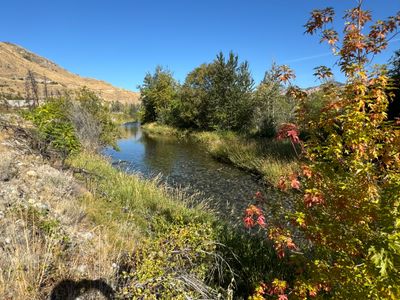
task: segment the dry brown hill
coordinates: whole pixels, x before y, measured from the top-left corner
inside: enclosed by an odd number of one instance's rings
[[[28,70],[32,71],[38,84],[39,94],[44,95],[45,78],[46,78],[48,93],[55,95],[66,90],[75,90],[85,86],[94,91],[101,97],[107,101],[119,101],[123,103],[138,103],[139,99],[139,94],[134,92],[115,87],[108,83],[103,81],[94,79],[81,77],[66,70],[49,60],[33,53],[17,45],[5,42],[0,42],[0,93],[16,97],[20,95],[25,99],[25,80]]]

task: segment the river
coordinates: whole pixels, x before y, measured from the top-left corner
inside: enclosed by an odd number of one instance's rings
[[[129,173],[136,173],[148,179],[158,176],[161,182],[171,187],[180,189],[200,200],[205,200],[214,208],[220,211],[230,212],[237,216],[238,212],[242,213],[244,208],[251,202],[255,192],[265,189],[262,183],[254,176],[227,164],[215,160],[206,151],[203,146],[188,139],[180,139],[172,137],[152,137],[143,132],[139,123],[127,123],[122,127],[123,137],[117,141],[119,152],[109,147],[104,150],[105,155],[109,156],[115,166]]]

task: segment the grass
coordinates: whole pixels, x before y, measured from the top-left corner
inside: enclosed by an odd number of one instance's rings
[[[7,227],[7,236],[11,237],[8,244],[1,250],[2,257],[0,261],[0,297],[6,297],[3,299],[44,299],[50,294],[54,283],[58,282],[67,278],[79,280],[83,278],[105,278],[111,283],[115,275],[113,269],[109,267],[119,259],[120,249],[113,244],[105,231],[100,228],[93,228],[93,238],[89,240],[79,240],[70,238],[84,228],[82,224],[74,226],[73,230],[66,231],[59,221],[33,207],[20,206],[15,208],[7,213],[6,224],[0,224]]]
[[[138,118],[125,113],[118,113],[115,112],[111,113],[111,118],[113,122],[117,125],[122,125],[129,122],[134,122],[138,121]]]
[[[205,146],[207,150],[214,158],[231,164],[242,169],[261,176],[269,185],[276,186],[281,176],[293,173],[297,167],[296,157],[291,145],[287,142],[278,141],[269,139],[254,139],[242,136],[232,132],[222,132],[194,131],[180,130],[172,127],[153,123],[142,126],[146,134],[155,135],[185,137],[191,138]]]
[[[48,296],[55,284],[65,279],[74,281],[103,279],[114,288],[121,297],[152,299],[158,293],[166,299],[186,299],[190,298],[217,299],[219,292],[224,299],[231,299],[229,295],[234,291],[235,297],[247,297],[258,283],[269,280],[274,276],[294,273],[283,261],[278,260],[272,246],[263,235],[251,234],[228,224],[217,218],[205,204],[198,204],[182,192],[165,187],[156,180],[146,180],[136,175],[127,174],[114,168],[107,159],[95,153],[84,151],[69,157],[67,163],[71,170],[75,171],[75,180],[64,173],[46,168],[38,161],[39,185],[44,187],[40,196],[49,207],[49,213],[38,212],[35,207],[22,207],[14,210],[4,219],[0,219],[0,224],[12,238],[6,251],[0,255],[0,296],[22,299],[42,299]],[[235,159],[238,166],[240,161],[255,159],[256,151],[267,151],[258,143],[246,145],[242,138],[231,133],[197,133],[189,135],[208,147],[209,151],[221,159]],[[183,135],[181,131],[152,125],[159,132],[176,132],[170,136]],[[234,155],[233,145],[239,145],[236,151],[249,147],[245,158]],[[80,181],[79,192],[71,192],[76,180]],[[92,238],[86,238],[81,235],[91,234]],[[231,146],[224,150],[223,145]]]
[[[210,211],[200,204],[194,204],[190,198],[178,191],[172,191],[161,184],[156,180],[145,180],[135,175],[129,175],[116,169],[103,157],[97,154],[87,152],[83,152],[71,158],[68,162],[72,168],[85,170],[85,176],[80,176],[91,193],[81,201],[90,220],[105,229],[111,238],[111,243],[128,254],[128,262],[121,262],[128,270],[124,277],[124,284],[118,288],[120,293],[132,295],[139,298],[150,296],[160,290],[171,299],[185,299],[183,295],[194,297],[216,295],[216,290],[205,283],[209,275],[207,271],[221,268],[215,259],[217,223]],[[187,273],[189,277],[181,277]],[[174,231],[175,237],[171,238]],[[137,287],[145,286],[145,289]]]
[[[203,205],[193,204],[190,198],[178,191],[172,193],[155,180],[145,180],[135,175],[130,175],[117,170],[104,158],[96,154],[84,152],[70,159],[70,166],[85,169],[90,176],[82,177],[92,195],[82,201],[89,218],[106,229],[109,236],[113,237],[113,244],[119,245],[121,249],[132,249],[135,254],[133,262],[134,270],[128,276],[132,281],[125,290],[140,297],[149,295],[140,293],[137,288],[138,284],[147,288],[141,291],[147,293],[159,290],[159,278],[162,283],[161,289],[172,299],[184,299],[183,295],[214,298],[218,290],[224,295],[232,288],[231,278],[235,278],[235,295],[246,297],[251,293],[257,283],[273,278],[279,274],[290,274],[293,270],[283,261],[277,258],[271,243],[267,241],[263,235],[251,234],[241,229],[236,228],[215,217],[214,213]],[[177,289],[182,285],[182,274],[199,275],[201,280],[192,277],[182,286],[196,285],[188,290]],[[169,278],[166,282],[161,278]],[[176,257],[177,253],[184,256]]]
[[[201,207],[194,207],[190,200],[186,200],[185,195],[177,191],[173,194],[167,191],[166,187],[160,186],[156,180],[147,181],[135,175],[130,175],[113,168],[111,164],[103,157],[97,154],[87,152],[83,152],[69,159],[69,163],[72,167],[86,170],[91,177],[85,178],[87,186],[95,198],[103,199],[103,203],[104,207],[99,208],[101,215],[94,214],[94,218],[103,219],[102,224],[105,224],[104,219],[117,220],[120,228],[120,222],[128,219],[135,224],[135,231],[141,234],[151,231],[151,220],[158,218],[169,222],[173,222],[177,220],[205,222],[210,220],[210,215]],[[105,211],[112,215],[108,217],[103,215]]]

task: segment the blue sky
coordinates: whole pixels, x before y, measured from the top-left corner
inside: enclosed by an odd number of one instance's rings
[[[304,35],[304,25],[312,9],[333,6],[337,11],[337,25],[341,25],[343,12],[353,4],[356,0],[171,0],[144,1],[124,0],[34,0],[1,0],[2,14],[0,21],[0,40],[16,43],[36,53],[52,60],[69,70],[80,75],[105,80],[117,86],[136,91],[136,86],[141,83],[146,72],[151,71],[159,64],[166,66],[173,72],[175,77],[182,82],[188,72],[202,63],[212,61],[219,50],[227,53],[231,50],[238,54],[240,59],[249,61],[251,70],[257,83],[274,60],[279,64],[289,64],[297,74],[296,84],[305,87],[318,84],[312,76],[313,67],[324,64],[332,67],[335,62],[326,45],[319,45],[318,38]],[[400,10],[400,0],[365,0],[365,7],[372,10],[375,18],[384,19]],[[400,40],[396,40],[382,55],[375,59],[375,63],[385,63],[395,50],[400,49]],[[344,80],[338,73],[336,79]]]

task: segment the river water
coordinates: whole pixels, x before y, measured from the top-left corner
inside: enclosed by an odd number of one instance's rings
[[[252,200],[255,193],[264,189],[263,184],[254,176],[229,165],[217,161],[211,157],[201,145],[187,139],[179,139],[171,137],[155,137],[146,135],[142,130],[139,123],[128,123],[123,126],[123,137],[118,141],[119,151],[109,148],[105,148],[105,154],[110,157],[115,166],[129,173],[138,173],[142,176],[149,179],[158,176],[162,182],[171,187],[180,189],[200,200],[204,199],[213,207],[220,211],[227,211],[227,209],[235,215],[243,210]]]

